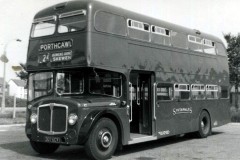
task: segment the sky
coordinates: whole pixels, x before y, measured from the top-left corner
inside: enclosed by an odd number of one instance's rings
[[[239,12],[240,0],[98,0],[100,1],[120,7],[129,10],[149,16],[193,29],[197,29],[203,32],[211,34],[218,37],[223,40],[226,46],[223,36],[223,33],[230,33],[234,35],[238,34],[240,30]],[[2,55],[6,44],[7,44],[6,52],[9,62],[7,63],[6,80],[15,79],[17,78],[15,73],[12,69],[11,66],[26,62],[28,43],[31,25],[34,15],[40,10],[55,4],[67,1],[68,0],[0,0],[0,56]],[[0,60],[0,77],[3,77],[3,64]],[[17,38],[23,41],[20,43],[13,40]]]

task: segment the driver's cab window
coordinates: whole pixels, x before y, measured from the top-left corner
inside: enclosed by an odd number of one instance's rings
[[[62,95],[63,94],[76,94],[83,93],[84,88],[84,84],[83,74],[82,76],[81,72],[69,71],[71,72],[65,72],[57,73],[56,78],[56,91],[57,93]]]
[[[89,92],[93,94],[98,94],[107,95],[115,97],[120,97],[122,94],[122,75],[118,73],[113,72],[101,71],[94,70],[93,73],[94,74],[90,74],[89,81]]]

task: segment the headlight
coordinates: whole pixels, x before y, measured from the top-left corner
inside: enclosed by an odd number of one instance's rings
[[[30,120],[32,124],[35,124],[37,121],[37,116],[34,112],[30,117]]]
[[[78,118],[79,117],[75,114],[70,114],[68,118],[68,122],[70,125],[74,125],[76,122]]]

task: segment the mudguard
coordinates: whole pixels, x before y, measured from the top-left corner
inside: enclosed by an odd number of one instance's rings
[[[78,139],[78,144],[84,144],[87,140],[89,136],[92,129],[97,122],[101,117],[107,117],[111,119],[115,122],[118,129],[120,129],[120,137],[124,135],[122,132],[123,132],[123,127],[122,122],[118,115],[114,112],[111,110],[96,110],[98,111],[93,111],[87,115],[84,119],[83,123],[80,129]]]

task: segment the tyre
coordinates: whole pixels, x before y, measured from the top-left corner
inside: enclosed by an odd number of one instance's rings
[[[40,142],[30,141],[30,143],[33,149],[37,152],[41,154],[49,154],[54,152],[58,149],[59,145],[59,144],[44,143]]]
[[[110,158],[114,153],[116,149],[118,142],[118,132],[117,128],[115,124],[111,119],[107,118],[102,118],[97,122],[93,128],[85,145],[85,149],[87,154],[91,159],[98,160],[102,160]]]
[[[201,138],[205,138],[209,136],[210,134],[211,136],[211,130],[212,132],[211,125],[211,120],[209,115],[206,111],[202,111],[199,118],[199,131],[197,133],[198,137]]]

